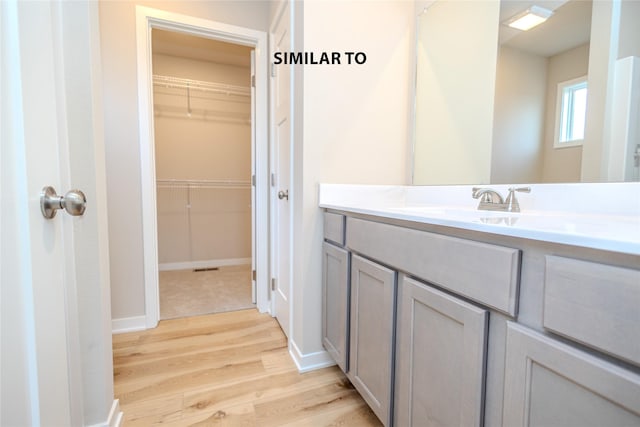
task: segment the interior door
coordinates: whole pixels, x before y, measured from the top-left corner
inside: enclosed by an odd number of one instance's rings
[[[93,121],[80,120],[68,106],[75,101],[77,109],[91,115],[93,110],[85,108],[94,101],[83,82],[91,77],[89,61],[77,66],[71,64],[91,53],[91,38],[85,26],[97,15],[97,6],[88,3],[30,2],[3,0],[0,4],[0,69],[1,189],[2,202],[1,221],[1,337],[2,343],[0,425],[83,425],[93,423],[92,410],[84,411],[84,403],[98,393],[104,402],[109,399],[109,386],[98,379],[102,374],[110,374],[110,363],[94,363],[96,354],[111,348],[93,328],[102,332],[103,325],[80,314],[76,298],[82,298],[88,312],[101,313],[101,307],[91,305],[93,291],[103,293],[84,273],[99,274],[102,267],[97,260],[81,265],[87,258],[77,257],[85,244],[98,252],[99,239],[79,241],[76,237],[86,232],[94,236],[98,235],[95,183],[97,165],[93,157],[93,142],[78,137],[93,132]],[[88,191],[93,220],[85,221],[86,217],[72,217],[58,210],[54,218],[46,219],[41,211],[41,193],[44,186],[52,186],[64,195],[70,189],[76,164],[86,164],[85,171],[93,180],[93,191]],[[83,350],[80,331],[92,335],[92,352]],[[83,389],[83,367],[91,365],[92,383]],[[84,45],[82,52],[73,51],[74,41]],[[76,281],[82,284],[82,292],[77,292]],[[75,73],[83,67],[84,73]],[[77,20],[81,15],[86,21]]]
[[[291,260],[291,202],[292,194],[290,186],[291,180],[291,140],[290,85],[291,79],[290,66],[279,65],[272,68],[272,75],[273,99],[272,103],[273,119],[272,125],[273,135],[273,168],[272,197],[274,209],[274,277],[272,281],[272,312],[279,322],[284,333],[289,337],[291,282],[292,271]],[[290,48],[290,32],[289,9],[288,1],[276,16],[272,30],[272,52],[288,52]]]
[[[6,2],[2,1],[2,195],[7,203],[2,220],[2,424],[37,425],[43,422],[53,425],[71,425],[70,372],[67,342],[70,338],[67,327],[64,280],[65,273],[64,222],[46,220],[39,209],[39,195],[44,185],[61,186],[61,173],[59,159],[64,160],[58,137],[61,132],[58,111],[52,37],[54,30],[52,22],[52,5],[44,2]],[[15,385],[17,390],[4,390]]]

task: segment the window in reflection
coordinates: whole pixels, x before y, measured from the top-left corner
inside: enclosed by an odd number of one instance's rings
[[[579,78],[558,84],[558,116],[556,120],[556,129],[555,148],[560,148],[570,146],[581,145],[584,138],[587,100],[587,82],[586,77]]]

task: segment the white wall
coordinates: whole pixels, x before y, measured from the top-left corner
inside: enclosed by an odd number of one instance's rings
[[[510,183],[532,183],[541,181],[543,158],[543,140],[546,102],[547,59],[515,49],[503,46],[499,50],[496,77],[496,85],[491,172],[491,184]]]
[[[414,184],[479,184],[488,183],[490,178],[496,63],[498,40],[499,0],[486,1],[442,1],[434,3],[420,18],[420,38],[418,42],[418,73],[420,77],[416,91],[416,122]]]
[[[116,319],[143,316],[145,311],[143,265],[142,213],[141,201],[140,150],[138,131],[136,43],[135,28],[135,6],[140,5],[264,31],[268,29],[269,3],[262,1],[217,1],[213,2],[183,1],[100,1],[101,53],[102,63],[105,113],[105,130],[108,200],[112,315]]]
[[[640,54],[640,29],[637,24],[640,20],[640,2],[634,1],[606,2],[596,0],[593,5],[590,60],[589,58],[589,102],[587,108],[587,119],[585,141],[583,147],[582,168],[581,173],[583,182],[616,180],[619,174],[609,175],[610,154],[615,132],[612,128],[614,116],[616,61],[627,56]]]
[[[304,19],[304,51],[364,51],[367,56],[366,65],[304,66],[302,87],[304,91],[302,124],[298,116],[294,139],[294,185],[296,189],[294,209],[294,256],[292,338],[297,348],[306,354],[322,351],[321,338],[321,272],[322,212],[317,207],[318,183],[408,184],[406,171],[410,161],[407,155],[409,112],[412,101],[410,71],[414,53],[414,4],[407,1],[353,1],[331,2],[313,0],[304,2],[303,11],[294,3]],[[294,79],[299,78],[300,66],[295,66]]]
[[[633,154],[640,143],[640,38],[640,1],[626,1],[621,4],[620,31],[617,56],[618,60],[615,63],[615,81],[612,91],[609,95],[612,103],[610,138],[608,156],[608,167],[606,171],[606,181],[635,180],[640,180],[640,173],[633,160]]]
[[[618,53],[621,2],[603,1],[594,1],[592,7],[592,15],[589,62],[589,81],[585,136],[582,148],[581,175],[581,182],[595,182],[606,181],[605,171],[608,166],[609,127],[611,110],[611,104],[609,96],[613,91],[614,69]]]
[[[239,187],[200,185],[189,188],[182,185],[159,184],[157,190],[158,240],[158,258],[161,268],[189,268],[188,263],[195,261],[206,261],[212,266],[251,258],[251,155],[250,98],[191,90],[189,98],[192,114],[188,116],[187,89],[166,88],[157,84],[154,88],[156,178],[160,180],[242,181],[247,185]],[[249,68],[159,54],[153,54],[153,74],[240,86],[249,89],[251,72]],[[247,48],[239,47],[248,59],[250,52]]]
[[[544,146],[544,162],[542,182],[581,182],[581,174],[582,146],[578,146],[563,148],[554,148],[557,90],[557,84],[587,75],[589,68],[589,43],[549,58],[546,103],[546,112]],[[589,101],[591,101],[591,87],[589,87]],[[589,86],[592,81],[589,77]]]
[[[364,66],[296,66],[293,71],[295,91],[294,166],[294,238],[293,341],[304,354],[321,351],[321,269],[322,215],[317,206],[318,182],[331,182],[407,184],[409,108],[412,102],[410,73],[414,54],[414,4],[407,1],[360,1],[328,2],[313,0],[293,3],[296,20],[293,36],[296,50],[349,50],[365,52],[368,58]],[[123,318],[144,315],[144,302],[140,184],[134,20],[135,2],[102,2],[100,6],[102,34],[102,51],[106,114],[106,131],[113,318]],[[262,30],[267,30],[270,10],[268,2],[144,2],[144,5]]]
[[[609,167],[607,177],[609,181],[640,181],[640,168],[635,165],[634,156],[640,143],[640,94],[640,57],[630,56],[616,61],[616,68],[614,92],[612,98],[613,104],[610,148],[609,153]]]
[[[640,1],[623,1],[621,5],[620,26],[620,35],[617,59],[625,58],[631,56],[640,57],[640,25],[638,25],[640,18]]]

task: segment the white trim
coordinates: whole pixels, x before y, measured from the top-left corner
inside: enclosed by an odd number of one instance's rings
[[[640,140],[640,126],[635,119],[640,116],[640,56],[629,56],[617,60],[615,66],[614,89],[612,95],[611,133],[608,166],[606,177],[609,182],[622,181],[640,181],[640,168],[634,164],[634,156],[637,144]]]
[[[112,405],[107,422],[107,426],[112,427],[118,427],[122,425],[123,413],[120,409],[119,404],[119,399],[115,399]]]
[[[260,312],[268,311],[269,254],[268,237],[268,135],[267,116],[268,112],[267,79],[268,46],[266,32],[221,23],[194,17],[136,5],[136,30],[137,48],[139,128],[141,163],[141,183],[142,197],[145,299],[146,328],[156,328],[159,318],[157,218],[155,179],[155,157],[153,139],[153,107],[152,103],[153,85],[151,57],[151,29],[156,28],[189,34],[232,43],[255,47],[256,55],[256,79],[255,98],[257,114],[254,124],[256,139],[252,152],[259,161],[255,161],[256,188],[255,195],[256,223],[254,234],[256,253],[257,289],[257,307]]]
[[[578,140],[574,140],[566,142],[559,142],[555,141],[553,149],[560,149],[580,147],[584,144],[584,139],[580,139]]]
[[[148,329],[146,322],[146,316],[137,316],[133,317],[112,319],[112,333],[117,334],[140,331]]]
[[[563,142],[559,141],[560,136],[561,118],[562,112],[563,94],[566,87],[572,86],[582,82],[588,82],[588,76],[586,75],[570,80],[562,81],[557,84],[554,131],[553,149],[559,149],[582,146],[585,139],[574,140]],[[586,134],[586,124],[585,126],[585,136]],[[587,96],[587,103],[588,101],[588,94]]]
[[[152,328],[157,326],[159,318],[159,294],[157,285],[158,281],[157,258],[157,214],[156,209],[154,149],[153,138],[153,108],[152,104],[151,49],[151,33],[149,20],[150,16],[142,7],[136,6],[136,28],[137,50],[139,126],[139,131],[141,158],[141,190],[143,222],[143,253],[145,292],[145,302],[146,328]]]
[[[225,266],[244,265],[251,264],[253,258],[249,257],[247,258],[238,258],[220,259],[186,262],[164,263],[159,264],[159,271],[184,270],[190,269],[211,268],[223,267]]]
[[[269,132],[271,143],[269,149],[269,182],[270,186],[269,203],[270,218],[269,227],[269,245],[271,257],[270,262],[271,282],[275,279],[277,268],[278,253],[276,244],[277,242],[277,225],[276,206],[277,200],[275,195],[276,189],[274,180],[277,172],[275,165],[275,128],[274,124],[275,106],[275,84],[273,76],[274,64],[270,62],[269,75],[269,89],[271,95],[269,101]],[[277,10],[270,24],[269,41],[269,46],[270,58],[275,50],[275,36],[274,32],[283,10],[286,3],[283,1],[278,5]],[[272,296],[271,288],[269,288],[269,306],[271,315],[275,317],[274,298]]]
[[[295,249],[294,240],[295,235],[294,224],[294,206],[296,206],[298,190],[295,183],[294,173],[294,169],[296,150],[296,134],[295,136],[296,124],[295,105],[294,101],[296,94],[296,80],[294,68],[290,66],[289,97],[289,113],[290,129],[289,152],[289,171],[288,169],[290,194],[288,206],[289,210],[289,229],[288,233],[289,239],[288,257],[289,257],[288,273],[289,279],[288,287],[289,303],[287,316],[289,323],[289,339],[295,347],[299,354],[301,354],[293,342],[294,332],[294,288],[293,284],[295,280],[294,261],[295,256],[294,253]],[[289,16],[290,50],[295,52],[298,47],[294,35],[296,31],[295,27],[296,23],[295,15],[297,6],[295,1],[289,1]],[[299,371],[301,365],[298,365]]]
[[[327,351],[322,350],[322,351],[306,354],[302,354],[293,339],[289,339],[289,352],[300,373],[316,370],[336,365],[336,362],[331,357]]]
[[[119,400],[115,399],[112,404],[107,420],[104,422],[91,425],[90,427],[119,427],[122,425],[123,417],[123,413],[120,409],[119,404]]]
[[[291,69],[289,83],[289,126],[290,130],[289,153],[289,168],[287,172],[289,176],[289,201],[288,205],[289,211],[289,279],[288,290],[287,337],[289,341],[293,335],[293,277],[294,272],[293,265],[293,248],[294,234],[293,225],[294,213],[293,209],[295,202],[296,193],[294,185],[293,166],[295,150],[293,117],[294,81],[293,69]],[[276,166],[278,162],[275,143],[271,144],[269,155],[270,199],[270,236],[269,241],[271,257],[271,269],[272,279],[281,280],[277,275],[279,271],[279,249],[278,245],[279,231],[278,205],[279,201],[277,194],[280,188],[271,181],[275,176],[275,182],[279,181],[278,173],[280,172]],[[270,25],[270,43],[269,48],[272,55],[276,48],[276,36],[275,32],[282,19],[287,19],[289,23],[290,49],[294,50],[293,26],[294,22],[294,2],[283,1],[279,3]],[[269,128],[271,140],[275,141],[275,113],[276,109],[275,100],[275,94],[276,88],[275,77],[269,70],[269,77],[270,90],[272,94],[269,105],[270,117],[271,122]],[[275,297],[271,297],[269,302],[270,312],[276,318]],[[284,15],[288,10],[288,16]],[[277,320],[281,322],[282,318]]]
[[[69,138],[70,127],[73,127],[73,119],[69,116],[68,105],[74,94],[70,88],[70,74],[76,71],[75,79],[80,78],[83,85],[90,82],[85,81],[88,67],[91,74],[93,65],[87,52],[64,35],[64,23],[84,12],[82,4],[72,10],[63,10],[61,3],[53,2],[51,8],[54,35],[53,40],[54,50],[59,53],[54,56],[55,82],[60,89],[57,94],[59,104],[58,115],[60,178],[60,186],[71,188],[72,176],[71,148]],[[63,246],[66,271],[65,275],[67,344],[68,350],[67,355],[70,407],[70,422],[75,425],[83,420],[84,397],[83,390],[83,355],[81,341],[77,277],[78,268],[76,264],[78,257],[76,244],[77,232],[73,224],[66,217],[63,226],[67,231],[63,232]],[[92,25],[81,31],[87,30],[89,35],[97,29]],[[82,120],[89,118],[93,119],[91,110],[87,115],[77,119]],[[67,57],[63,52],[73,52],[74,56]],[[95,93],[93,84],[90,100]],[[76,67],[70,66],[71,62],[78,65]],[[88,162],[92,159],[84,157]],[[91,191],[91,187],[84,190]],[[69,68],[74,68],[70,73]],[[94,131],[93,125],[90,131]],[[89,184],[83,181],[83,185]],[[92,102],[91,107],[95,106]]]

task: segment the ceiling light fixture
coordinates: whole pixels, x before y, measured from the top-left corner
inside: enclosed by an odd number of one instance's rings
[[[544,22],[553,15],[553,11],[535,5],[522,12],[512,17],[504,23],[510,27],[524,31],[526,31]]]

